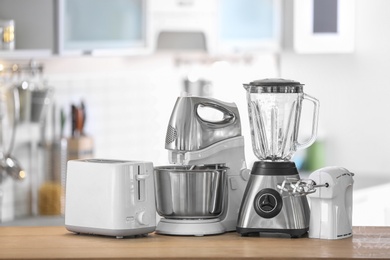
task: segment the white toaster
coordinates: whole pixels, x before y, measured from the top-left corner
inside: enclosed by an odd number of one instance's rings
[[[147,234],[154,231],[156,226],[156,211],[154,189],[153,164],[149,162],[95,159],[88,159],[84,160],[69,160],[67,166],[65,205],[65,223],[66,229],[72,232],[79,233],[114,236],[121,238],[125,236],[134,236]]]

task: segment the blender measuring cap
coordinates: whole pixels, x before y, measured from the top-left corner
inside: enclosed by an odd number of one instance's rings
[[[244,84],[244,88],[250,92],[251,93],[303,93],[303,85],[305,85],[299,82],[291,80],[278,78],[269,78],[265,79],[257,80],[251,82],[248,84]]]

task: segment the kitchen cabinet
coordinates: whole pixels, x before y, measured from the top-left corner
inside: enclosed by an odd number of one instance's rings
[[[0,0],[0,19],[5,20],[14,20],[15,24],[15,50],[0,50],[0,59],[7,58],[5,59],[34,58],[47,57],[51,55],[54,48],[54,18],[53,14],[54,0]]]
[[[132,54],[148,53],[150,50],[150,44],[148,24],[146,12],[148,1],[144,0],[86,0],[82,1],[76,0],[58,0],[56,8],[58,21],[57,34],[57,51],[60,55],[75,54],[91,54],[95,55],[104,54]]]
[[[296,239],[272,237],[242,237],[233,231],[222,235],[198,237],[186,236],[170,236],[158,235],[153,233],[145,237],[118,239],[111,237],[84,235],[76,235],[67,231],[62,225],[53,227],[0,227],[0,259],[116,259],[195,259],[339,259],[377,259],[390,257],[390,227],[353,227],[353,237],[337,240],[330,240],[310,239],[306,237]]]
[[[151,13],[152,32],[155,44],[152,49],[161,50],[186,50],[190,49],[199,51],[206,51],[211,54],[220,54],[243,53],[257,51],[278,51],[280,47],[280,40],[281,0],[211,0],[207,1],[197,0],[173,0],[165,1],[151,0]],[[184,41],[192,36],[194,40]],[[199,43],[198,46],[194,46],[195,41]]]
[[[279,49],[280,29],[280,0],[212,0],[208,1],[198,0],[113,0],[109,2],[102,0],[58,0],[57,11],[58,26],[57,30],[57,52],[62,55],[71,54],[91,54],[95,55],[106,54],[146,54],[161,50],[181,51],[206,50],[212,54],[239,52],[258,50],[274,51]]]
[[[219,5],[218,20],[217,24],[218,28],[218,49],[227,52],[243,52],[257,50],[276,51],[280,49],[281,15],[281,4],[279,0],[244,0],[240,1],[234,0],[220,0]]]
[[[0,59],[25,59],[47,57],[57,54],[63,55],[74,54],[121,54],[135,54],[146,53],[150,52],[148,24],[146,14],[148,0],[114,0],[110,1],[100,0],[86,0],[82,1],[66,0],[0,0],[0,19],[11,19],[15,21],[15,50],[0,50]]]
[[[279,49],[281,11],[280,0],[212,0],[208,1],[200,0],[171,0],[167,1],[153,0],[82,0],[0,0],[0,19],[15,19],[15,41],[16,49],[12,51],[0,51],[0,58],[37,58],[49,56],[54,54],[65,55],[105,55],[150,54],[160,48],[174,51],[189,51],[202,49],[212,54],[244,53],[250,51],[275,51]]]

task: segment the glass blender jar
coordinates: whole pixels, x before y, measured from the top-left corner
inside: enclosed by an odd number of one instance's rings
[[[318,120],[319,101],[303,92],[303,84],[295,81],[283,79],[263,79],[244,84],[247,94],[248,105],[253,151],[259,160],[254,163],[241,206],[237,227],[237,231],[243,235],[250,233],[267,232],[286,233],[294,237],[299,237],[308,231],[310,214],[306,194],[297,192],[301,187],[294,188],[295,194],[285,187],[292,187],[300,182],[300,178],[295,163],[290,160],[297,150],[309,147],[316,140]],[[298,137],[302,105],[303,100],[310,101],[314,104],[311,137],[303,143],[298,142]]]
[[[255,154],[260,160],[279,161],[289,161],[293,155],[297,150],[306,148],[313,144],[317,135],[318,116],[319,104],[318,100],[304,93],[303,92],[303,85],[295,81],[280,79],[266,79],[252,82],[248,84],[244,84],[244,88],[247,90],[247,95],[251,132],[253,150]],[[298,134],[302,103],[305,98],[314,103],[314,109],[312,131],[311,137],[304,143],[298,143]]]

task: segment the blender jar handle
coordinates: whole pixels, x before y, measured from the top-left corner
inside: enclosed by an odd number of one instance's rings
[[[304,93],[302,98],[310,101],[314,104],[313,113],[312,131],[311,136],[307,141],[303,143],[298,143],[300,142],[296,141],[296,146],[297,150],[304,149],[308,147],[314,143],[316,139],[317,135],[318,122],[319,106],[319,101],[315,98],[311,96]]]

